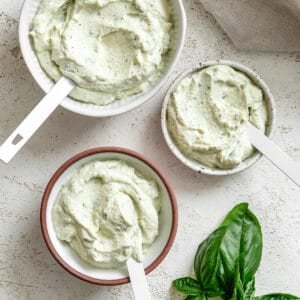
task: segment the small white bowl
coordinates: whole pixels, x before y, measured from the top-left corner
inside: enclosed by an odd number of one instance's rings
[[[114,101],[110,104],[103,106],[99,106],[94,104],[81,102],[68,97],[61,103],[63,107],[73,112],[83,115],[94,117],[106,117],[121,114],[131,110],[142,104],[154,96],[167,81],[178,60],[184,44],[186,28],[186,17],[184,8],[181,0],[171,0],[174,13],[174,30],[171,48],[171,50],[167,58],[167,65],[161,78],[145,91],[139,94],[119,100]],[[31,39],[29,34],[32,22],[40,4],[40,0],[25,0],[21,13],[19,25],[19,40],[20,46],[24,60],[33,77],[38,84],[47,94],[54,84],[53,80],[49,78],[45,72],[41,67],[33,48]]]
[[[172,94],[176,89],[179,83],[187,76],[193,73],[210,66],[222,64],[223,65],[227,65],[245,74],[258,86],[262,89],[267,105],[269,119],[266,130],[266,135],[271,137],[273,132],[275,120],[275,105],[273,97],[267,85],[254,71],[243,65],[235,62],[223,60],[217,60],[215,61],[210,61],[202,63],[185,71],[179,75],[170,87],[166,95],[162,106],[161,121],[162,129],[164,137],[169,148],[180,161],[188,167],[197,172],[209,175],[229,175],[243,171],[256,163],[262,156],[261,152],[256,152],[250,157],[239,164],[236,168],[230,169],[222,169],[209,167],[185,156],[176,145],[168,131],[166,119],[168,103]]]
[[[40,217],[42,232],[45,241],[49,250],[58,263],[67,271],[80,279],[94,284],[103,285],[115,285],[124,284],[129,282],[128,272],[125,265],[122,269],[102,269],[91,266],[82,261],[76,253],[68,245],[57,238],[52,221],[52,208],[59,192],[67,177],[76,169],[87,163],[96,160],[102,160],[115,159],[125,161],[149,178],[153,178],[157,183],[161,192],[162,200],[162,207],[159,216],[159,234],[150,248],[143,261],[146,274],[147,274],[157,267],[167,255],[174,241],[177,229],[178,219],[178,215],[176,199],[173,191],[166,179],[161,173],[158,168],[141,155],[130,150],[121,148],[111,147],[102,147],[85,151],[78,154],[71,158],[58,169],[49,182],[45,190],[42,201],[40,213]]]

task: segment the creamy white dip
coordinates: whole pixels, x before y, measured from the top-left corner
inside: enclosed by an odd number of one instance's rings
[[[252,155],[255,151],[248,138],[245,130],[248,122],[250,122],[265,133],[268,117],[266,103],[262,90],[256,85],[244,74],[226,65],[215,65],[195,72],[183,79],[178,85],[171,97],[167,109],[167,127],[173,139],[179,148],[187,157],[195,160],[207,166],[228,169],[236,167],[244,160]]]
[[[77,85],[70,95],[75,99],[100,105],[105,105],[117,99],[122,99],[145,90],[160,77],[165,66],[166,54],[170,48],[170,35],[172,26],[171,19],[171,9],[167,0],[47,0],[43,0],[33,22],[31,34],[36,54],[42,67],[51,78],[57,80],[63,75],[73,80]]]
[[[157,236],[159,228],[159,221],[158,216],[161,205],[161,201],[159,189],[155,181],[144,176],[125,162],[112,160],[113,161],[96,161],[89,163],[78,169],[66,180],[53,206],[52,213],[54,228],[59,239],[68,243],[83,260],[91,265],[102,268],[116,268],[123,264],[130,257],[140,261]]]

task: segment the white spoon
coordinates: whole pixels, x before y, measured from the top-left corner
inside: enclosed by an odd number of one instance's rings
[[[146,277],[144,270],[143,264],[138,262],[131,258],[130,257],[127,261],[127,266],[131,283],[132,289],[134,294],[135,300],[151,300],[151,296],[148,285]]]
[[[275,144],[272,140],[267,137],[259,130],[256,127],[249,123],[247,127],[247,133],[250,140],[253,146],[258,150],[265,156],[278,168],[288,177],[300,188],[300,164],[292,159]]]
[[[31,137],[50,115],[59,105],[75,86],[72,81],[64,77],[62,77],[53,87],[47,94],[35,107],[15,130],[8,138],[0,147],[0,158],[3,162],[8,163]]]

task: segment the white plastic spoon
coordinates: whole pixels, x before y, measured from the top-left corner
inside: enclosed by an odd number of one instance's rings
[[[0,147],[0,158],[3,162],[8,163],[31,137],[50,115],[58,106],[71,91],[74,87],[74,83],[70,80],[64,77],[62,77],[53,87],[47,94],[35,107],[15,130],[8,138]]]
[[[256,127],[249,123],[247,127],[247,133],[251,142],[254,147],[258,150],[265,156],[277,167],[288,177],[297,185],[300,187],[300,164],[292,159],[275,144],[272,140],[267,137],[259,130]]]
[[[131,283],[132,289],[134,294],[135,300],[151,300],[151,296],[148,285],[146,277],[144,270],[143,264],[138,262],[131,258],[130,257],[127,261],[127,266]]]

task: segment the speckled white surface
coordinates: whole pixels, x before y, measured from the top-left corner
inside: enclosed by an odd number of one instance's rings
[[[198,243],[212,231],[236,202],[249,201],[252,209],[260,219],[264,234],[264,252],[261,266],[257,275],[257,294],[278,291],[300,294],[300,190],[280,173],[265,159],[244,173],[226,177],[209,177],[195,173],[177,161],[165,144],[160,128],[160,107],[166,88],[150,102],[125,115],[107,119],[91,119],[79,116],[59,108],[10,164],[0,166],[0,299],[93,299],[116,300],[131,299],[130,286],[110,287],[93,286],[75,279],[58,266],[47,250],[41,236],[39,224],[39,210],[42,192],[49,178],[61,163],[74,154],[90,147],[109,145],[128,147],[144,154],[156,163],[168,177],[176,192],[179,204],[179,228],[174,247],[164,262],[148,277],[151,289],[157,299],[183,299],[170,288],[172,279],[189,274],[192,268],[192,261]],[[227,59],[243,63],[258,72],[272,89],[276,101],[278,114],[274,137],[277,143],[295,159],[300,161],[300,53],[285,54],[249,53],[237,51],[219,27],[196,0],[185,0],[188,19],[188,30],[186,44],[179,64],[171,79],[179,72],[202,60]],[[23,0],[1,0],[0,8],[0,143],[4,140],[43,95],[29,74],[19,52],[17,38],[17,20]]]

